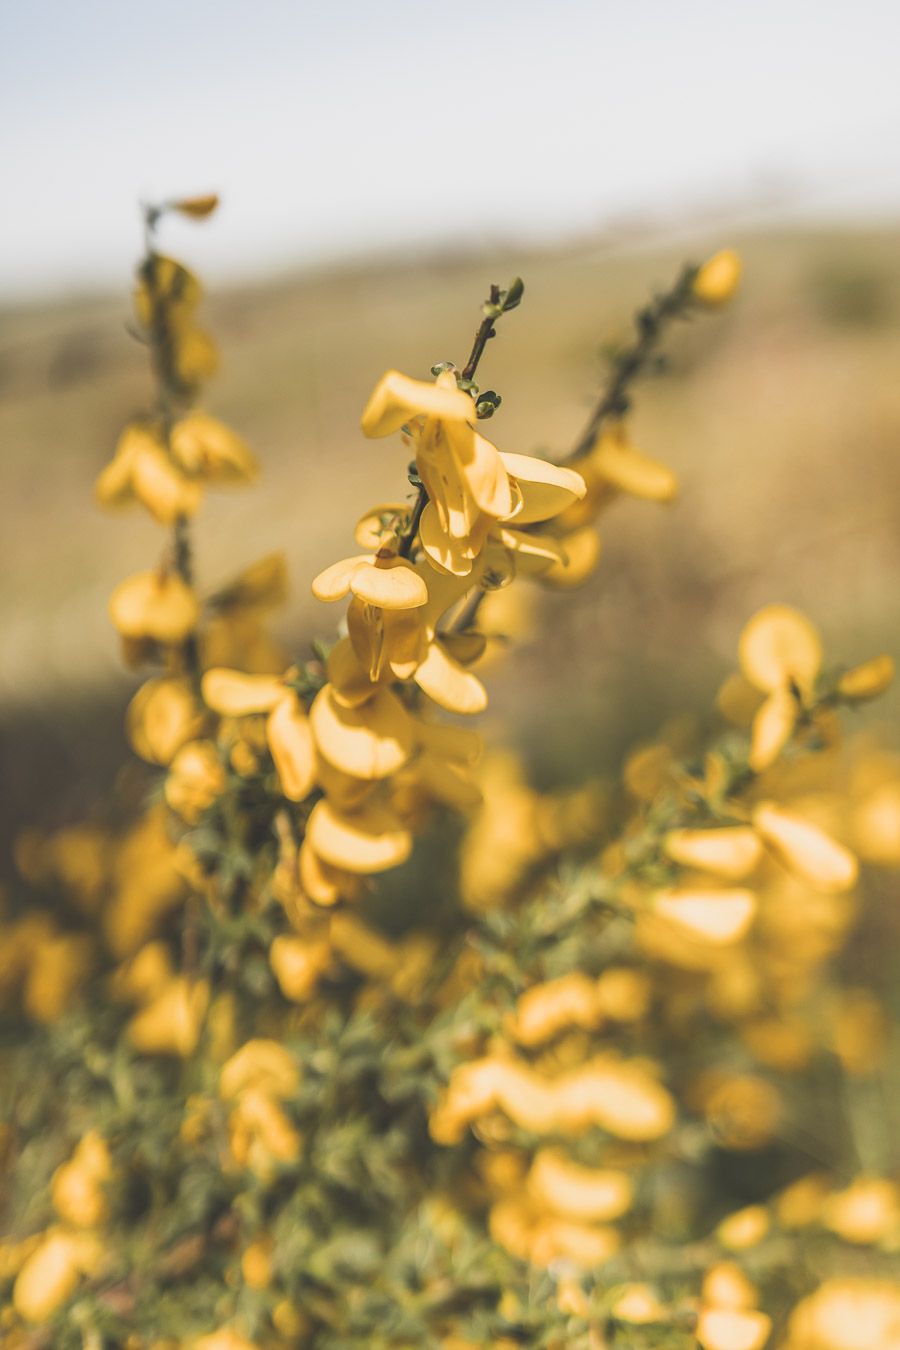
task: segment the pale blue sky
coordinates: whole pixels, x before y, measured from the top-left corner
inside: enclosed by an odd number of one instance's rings
[[[894,0],[632,0],[628,3],[516,0],[393,0],[316,4],[298,0],[0,0],[0,165],[4,198],[0,236],[0,288],[7,296],[121,281],[137,247],[136,198],[218,188],[226,209],[202,237],[203,270],[212,277],[272,270],[286,263],[430,240],[464,245],[495,237],[548,238],[645,211],[672,218],[706,204],[746,202],[775,183],[787,189],[792,212],[900,214],[900,5]],[[198,237],[184,225],[171,244],[196,250]]]

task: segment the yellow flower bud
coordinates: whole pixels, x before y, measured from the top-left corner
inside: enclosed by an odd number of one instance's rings
[[[742,268],[741,258],[735,250],[728,248],[715,253],[697,271],[692,287],[694,296],[704,304],[714,306],[727,303],[734,295],[740,283]]]

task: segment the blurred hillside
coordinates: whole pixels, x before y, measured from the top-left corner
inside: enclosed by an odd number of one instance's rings
[[[894,231],[775,233],[622,250],[593,241],[561,251],[368,264],[274,279],[210,296],[205,317],[220,343],[224,363],[208,402],[256,448],[265,472],[253,492],[211,494],[196,534],[202,588],[216,587],[243,564],[278,546],[286,550],[295,591],[280,634],[300,656],[313,633],[330,634],[339,616],[310,598],[308,580],[323,565],[353,550],[352,524],[368,505],[402,494],[406,462],[400,442],[366,442],[358,431],[358,417],[374,381],[390,365],[424,378],[433,360],[465,358],[487,285],[518,272],[526,279],[525,301],[488,349],[480,374],[504,399],[488,433],[504,449],[562,454],[580,430],[603,372],[601,348],[627,334],[631,314],[652,286],[666,284],[682,261],[734,242],[746,258],[745,285],[734,309],[672,332],[670,369],[640,389],[634,426],[637,443],[678,470],[684,491],[673,509],[623,501],[607,516],[604,564],[588,588],[551,605],[541,639],[490,672],[493,719],[527,709],[528,737],[542,772],[553,777],[614,761],[625,743],[674,710],[705,707],[720,675],[732,664],[737,632],[755,606],[778,599],[806,608],[824,630],[833,658],[850,661],[882,647],[900,654],[900,262]],[[91,486],[126,419],[148,402],[150,385],[142,348],[128,337],[127,277],[120,295],[0,312],[0,441],[3,451],[0,709],[6,830],[33,816],[76,814],[125,756],[119,718],[130,688],[105,612],[114,582],[158,557],[161,532],[138,512],[110,518],[92,505]]]

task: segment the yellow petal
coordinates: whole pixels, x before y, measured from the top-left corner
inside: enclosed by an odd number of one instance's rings
[[[624,1172],[607,1169],[588,1168],[574,1162],[559,1149],[543,1148],[537,1152],[527,1179],[527,1190],[539,1204],[560,1215],[577,1220],[600,1222],[619,1218],[631,1207],[634,1185]]]
[[[345,872],[338,868],[332,866],[319,857],[305,839],[301,846],[298,860],[300,881],[304,894],[317,905],[332,906],[342,899],[353,898],[353,887],[359,884],[357,878],[352,878]]]
[[[768,1340],[772,1324],[770,1317],[759,1311],[710,1308],[705,1308],[701,1310],[695,1333],[701,1350],[762,1350]]]
[[[132,476],[136,453],[149,441],[153,444],[158,444],[156,435],[147,424],[136,422],[126,426],[120,436],[113,459],[103,470],[95,483],[95,496],[100,505],[113,507],[124,505],[133,500]]]
[[[327,602],[332,602],[342,599],[349,594],[352,580],[357,569],[371,561],[371,555],[366,554],[345,559],[333,564],[318,575],[312,582],[312,592],[317,599]]]
[[[384,609],[401,610],[416,608],[425,604],[429,598],[425,582],[408,561],[400,558],[384,559],[374,557],[366,561],[372,565],[357,566],[350,581],[350,590],[361,600]]]
[[[408,857],[411,847],[411,836],[388,811],[371,805],[351,815],[340,814],[324,798],[315,805],[308,821],[307,836],[310,846],[319,857],[333,866],[349,872],[363,874],[376,873],[398,865]]]
[[[377,689],[359,660],[349,637],[340,639],[330,651],[326,665],[326,670],[335,701],[348,708],[359,707],[373,697]]]
[[[856,701],[876,697],[885,691],[894,680],[895,666],[892,656],[883,654],[847,671],[839,678],[837,686],[838,692],[844,698]]]
[[[507,516],[513,508],[512,490],[504,458],[494,445],[474,429],[464,424],[451,423],[446,426],[446,435],[467,491],[479,510],[496,519]]]
[[[682,865],[701,869],[732,880],[741,880],[754,871],[758,865],[762,854],[759,838],[751,827],[738,826],[706,829],[679,829],[669,832],[664,839],[664,848],[669,857]]]
[[[148,571],[129,577],[115,588],[110,598],[109,609],[113,624],[124,637],[153,639],[162,643],[177,643],[183,641],[195,628],[199,618],[199,606],[194,592],[176,574]]]
[[[365,779],[380,779],[396,772],[410,756],[414,743],[413,725],[408,713],[398,698],[387,689],[381,687],[370,701],[358,708],[343,707],[334,699],[330,685],[326,685],[318,694],[310,711],[310,719],[316,744],[322,756],[336,768],[353,777]]]
[[[839,892],[851,888],[857,879],[858,865],[853,854],[814,824],[784,810],[775,804],[763,802],[753,812],[753,824],[765,842],[789,870],[815,888],[827,892]]]
[[[477,732],[467,727],[427,722],[417,719],[415,723],[417,740],[422,746],[436,755],[465,764],[475,764],[481,756],[483,746],[482,738]]]
[[[204,412],[193,410],[175,422],[170,433],[170,446],[173,457],[187,473],[215,482],[238,482],[251,481],[258,472],[257,462],[245,442],[226,424]]]
[[[255,1038],[248,1041],[223,1065],[219,1078],[219,1094],[223,1100],[239,1099],[247,1090],[259,1090],[272,1097],[283,1100],[293,1097],[300,1086],[300,1073],[297,1061],[281,1043],[270,1039]]]
[[[541,574],[541,582],[560,589],[574,588],[582,584],[593,574],[601,553],[601,539],[597,530],[591,525],[586,525],[562,536],[563,559]]]
[[[753,919],[756,908],[756,896],[748,890],[694,891],[684,889],[658,892],[652,905],[656,913],[673,922],[696,939],[715,945],[727,945],[738,941],[745,935]]]
[[[181,516],[191,516],[198,510],[202,499],[202,485],[187,478],[164,447],[149,440],[135,452],[131,475],[133,493],[160,523],[171,524]]]
[[[208,670],[202,677],[201,690],[204,701],[213,711],[225,716],[241,717],[251,714],[271,711],[285,695],[285,686],[282,680],[273,676],[261,675],[250,675],[237,671],[219,667]]]
[[[619,490],[646,500],[670,502],[679,493],[677,476],[665,465],[649,457],[628,442],[618,428],[603,433],[590,454],[591,469],[601,478]]]
[[[474,559],[491,523],[487,516],[478,529],[478,545],[468,536],[461,539],[452,538],[442,527],[434,502],[429,502],[422,514],[419,532],[420,542],[430,562],[441,571],[459,577],[467,577],[472,573]]]
[[[451,712],[466,714],[478,714],[487,707],[487,693],[480,680],[451,656],[439,641],[435,640],[430,646],[425,659],[415,672],[414,679],[416,684],[440,706]]]
[[[306,938],[284,934],[275,938],[269,950],[270,965],[283,995],[292,1002],[302,1003],[312,997],[321,978],[331,961],[331,945],[327,940]]]
[[[282,691],[282,697],[269,714],[267,725],[267,738],[284,796],[293,801],[302,801],[310,792],[315,782],[316,766],[315,750],[310,722],[296,694]]]
[[[496,529],[496,536],[505,547],[513,551],[516,555],[517,568],[525,575],[541,575],[554,565],[565,565],[566,553],[560,541],[553,536],[547,534],[529,533],[525,531],[498,525]]]
[[[472,397],[457,388],[454,379],[452,385],[446,381],[428,382],[418,381],[391,369],[381,379],[372,394],[360,420],[363,432],[368,437],[382,437],[398,430],[411,418],[421,415],[435,418],[466,421],[474,419],[475,413]]]
[[[740,255],[733,249],[727,248],[719,251],[707,260],[697,271],[692,288],[694,296],[703,303],[714,306],[723,304],[730,300],[737,289],[741,279],[742,265]]]
[[[199,733],[203,718],[203,712],[197,701],[190,681],[180,676],[149,679],[137,692],[128,707],[126,714],[126,732],[129,742],[136,753],[149,762],[164,765],[168,765],[182,745],[195,738]]]
[[[175,200],[168,204],[173,209],[193,219],[204,219],[213,213],[219,205],[219,196],[215,193],[209,193]]]
[[[514,477],[521,493],[519,508],[512,510],[510,518],[517,528],[525,524],[549,520],[586,495],[586,488],[583,477],[574,470],[553,464],[538,458],[518,454],[502,453],[501,458],[508,473]]]
[[[816,629],[804,615],[789,606],[774,604],[763,608],[746,624],[739,641],[739,661],[745,676],[758,689],[767,693],[795,684],[804,694],[809,692],[821,667],[822,657],[821,643]]]
[[[800,713],[800,707],[794,695],[788,689],[775,689],[764,701],[754,716],[751,729],[751,742],[748,760],[751,769],[759,774],[775,762],[791,738]]]

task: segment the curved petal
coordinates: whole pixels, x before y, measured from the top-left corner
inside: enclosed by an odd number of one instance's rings
[[[282,679],[265,675],[250,675],[234,670],[219,667],[208,670],[203,676],[201,682],[201,691],[204,702],[214,711],[224,716],[240,717],[255,713],[270,712],[287,693]]]
[[[370,699],[375,693],[377,688],[360,662],[350,638],[346,637],[339,640],[329,653],[326,665],[326,671],[333,690],[333,695],[337,703],[349,708],[359,707]]]
[[[171,458],[167,450],[148,436],[135,453],[131,474],[132,492],[161,524],[172,524],[180,516],[191,516],[198,510],[202,499],[202,484],[186,477]]]
[[[344,598],[350,592],[352,580],[358,567],[371,563],[371,555],[365,554],[341,560],[333,564],[316,576],[312,583],[312,592],[317,599],[327,602],[333,602]]]
[[[269,715],[267,726],[267,738],[284,795],[291,801],[301,801],[309,794],[316,780],[316,757],[310,722],[295,693],[289,693],[278,702]]]
[[[165,644],[182,642],[196,627],[199,617],[199,604],[193,591],[177,574],[148,571],[133,575],[122,582],[114,589],[109,601],[109,612],[114,625],[125,638],[150,638]]]
[[[590,454],[591,467],[605,480],[620,490],[643,499],[664,502],[672,500],[678,494],[678,481],[674,472],[665,465],[651,458],[613,432],[602,436]]]
[[[419,534],[421,544],[430,562],[439,570],[454,576],[467,576],[472,572],[473,560],[477,552],[469,538],[457,539],[451,537],[441,526],[439,515],[434,502],[430,501],[422,513]]]
[[[387,610],[400,610],[418,608],[428,601],[428,591],[425,581],[407,560],[400,558],[382,559],[374,557],[369,560],[371,565],[359,565],[354,572],[350,584],[350,589],[361,600]]]
[[[501,458],[506,469],[515,479],[521,493],[521,503],[511,514],[516,526],[547,520],[557,515],[586,494],[586,486],[581,475],[571,469],[555,465],[538,458],[516,454],[502,453]]]
[[[397,771],[408,760],[414,745],[413,724],[407,711],[397,697],[387,689],[381,688],[369,702],[356,709],[343,707],[333,698],[330,686],[326,685],[317,696],[310,711],[310,719],[316,744],[323,757],[336,768],[353,777],[365,779],[381,779]]]
[[[398,865],[408,857],[411,849],[411,835],[389,811],[371,805],[349,816],[338,812],[323,798],[313,809],[307,825],[307,839],[311,848],[325,863],[348,872],[362,874],[376,873]]]
[[[464,421],[475,417],[474,403],[470,395],[458,389],[452,373],[449,381],[439,378],[436,382],[418,381],[395,370],[389,370],[377,384],[362,415],[361,424],[363,432],[368,437],[382,437],[397,431],[412,417],[423,415],[428,417]]]
[[[472,428],[451,423],[446,429],[447,439],[455,457],[469,494],[479,509],[497,520],[512,512],[513,496],[508,472],[500,452],[492,443]]]
[[[541,575],[541,582],[561,589],[574,588],[580,585],[590,577],[594,571],[601,552],[601,537],[593,525],[588,524],[564,535],[561,541],[565,556],[564,561],[553,565]]]
[[[430,646],[426,659],[418,668],[414,677],[415,682],[435,703],[451,712],[466,714],[476,714],[484,710],[487,705],[487,694],[483,685],[477,677],[449,655],[441,643],[436,639]]]

